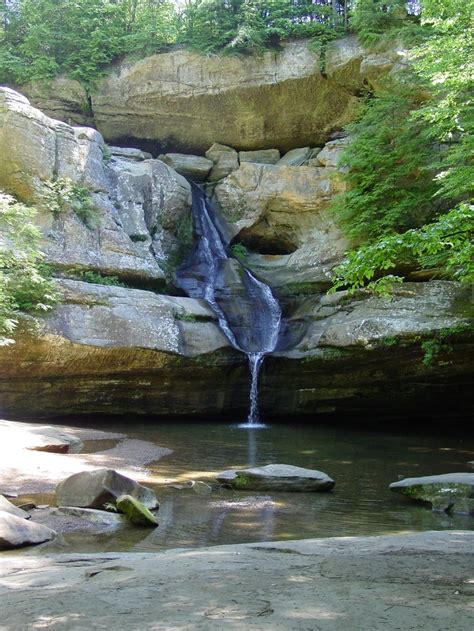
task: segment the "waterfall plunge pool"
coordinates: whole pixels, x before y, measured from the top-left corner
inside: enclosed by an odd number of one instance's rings
[[[466,463],[474,459],[474,435],[461,439],[447,433],[438,435],[428,428],[411,433],[373,429],[353,429],[346,426],[319,426],[307,424],[269,424],[265,429],[242,429],[236,424],[130,419],[113,423],[90,418],[84,425],[98,429],[121,432],[134,439],[144,440],[171,449],[172,453],[146,466],[152,475],[142,483],[154,487],[161,505],[158,515],[159,527],[153,531],[128,526],[115,531],[93,535],[89,532],[70,532],[57,540],[35,549],[30,548],[28,553],[124,551],[151,552],[172,548],[309,538],[395,534],[429,530],[474,529],[474,518],[434,513],[428,508],[410,501],[390,491],[388,485],[399,478],[469,470]],[[185,483],[190,480],[210,480],[222,470],[271,463],[282,463],[323,470],[337,482],[331,493],[270,493],[217,489],[207,496],[198,495],[191,489],[178,490],[164,485],[171,482]],[[87,451],[104,450],[104,440],[86,444]],[[114,466],[105,459],[96,466]],[[53,501],[51,494],[41,499]]]

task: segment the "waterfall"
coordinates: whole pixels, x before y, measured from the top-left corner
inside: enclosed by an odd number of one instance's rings
[[[259,425],[258,396],[258,378],[265,356],[275,350],[277,344],[281,320],[281,310],[269,287],[259,280],[236,259],[229,256],[229,240],[225,235],[225,230],[210,202],[202,191],[192,183],[193,200],[192,208],[194,231],[196,238],[195,245],[178,271],[177,283],[189,296],[204,299],[208,302],[216,315],[221,329],[233,347],[247,355],[250,369],[250,401],[247,425],[254,428]]]

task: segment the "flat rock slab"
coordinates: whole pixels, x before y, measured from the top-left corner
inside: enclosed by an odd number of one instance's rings
[[[76,436],[65,431],[63,428],[46,425],[36,425],[28,423],[9,421],[1,419],[0,422],[0,438],[3,444],[10,443],[13,445],[21,444],[24,448],[36,451],[42,451],[54,453],[77,453],[81,451],[83,444],[81,440]]]
[[[230,484],[234,489],[251,490],[268,490],[300,492],[317,491],[330,491],[336,483],[325,473],[320,471],[307,469],[291,465],[277,464],[271,464],[260,467],[256,467],[240,470],[228,470],[217,475],[218,482]]]
[[[4,550],[39,544],[52,539],[56,536],[56,532],[45,526],[24,519],[6,512],[0,510],[0,550]]]
[[[460,472],[440,475],[406,478],[390,484],[390,489],[396,492],[416,500],[428,501],[429,502],[438,497],[467,498],[474,498],[474,473],[468,473]]]
[[[356,537],[263,543],[168,551],[155,554],[132,553],[21,555],[3,554],[0,569],[0,597],[2,604],[2,630],[35,629],[48,627],[76,631],[87,629],[166,630],[265,630],[278,631],[299,630],[346,631],[350,629],[377,631],[416,629],[427,631],[471,631],[474,627],[472,568],[474,564],[474,532],[450,531],[398,536]]]

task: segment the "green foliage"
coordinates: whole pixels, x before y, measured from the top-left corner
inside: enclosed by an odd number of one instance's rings
[[[390,32],[393,36],[402,25],[407,16],[406,5],[406,0],[355,0],[351,18],[351,26],[356,32],[362,43],[368,46],[376,44]]]
[[[177,25],[175,8],[171,1],[165,0],[19,0],[7,7],[0,31],[0,82],[21,84],[31,80],[48,79],[62,72],[89,86],[101,75],[106,65],[118,57],[130,52],[144,54],[154,52],[175,40]]]
[[[334,289],[346,287],[352,290],[364,287],[385,294],[393,283],[403,281],[402,275],[393,273],[405,268],[437,269],[438,275],[470,283],[474,278],[472,233],[473,229],[473,207],[471,203],[474,188],[473,139],[474,116],[472,95],[473,81],[468,61],[471,57],[474,34],[472,14],[461,0],[423,0],[420,29],[424,43],[410,50],[411,72],[397,73],[397,78],[384,85],[376,95],[368,98],[357,121],[348,128],[353,140],[341,160],[350,170],[345,177],[348,188],[336,201],[334,207],[348,235],[361,247],[353,252],[336,268]]]
[[[42,256],[38,248],[40,233],[32,223],[35,211],[31,208],[19,203],[11,196],[0,192],[0,345],[5,345],[13,341],[10,337],[17,324],[19,311],[28,311],[34,313],[44,312],[52,308],[57,301],[57,295],[53,284],[41,268]]]
[[[242,243],[236,243],[231,246],[231,256],[235,258],[244,263],[248,260],[249,252],[246,246]]]
[[[75,213],[87,227],[92,228],[97,226],[99,220],[97,211],[93,205],[90,191],[86,188],[75,185],[69,178],[58,178],[57,180],[44,181],[42,198],[44,207],[52,213],[56,218],[62,213],[71,208]]]
[[[435,334],[432,338],[421,341],[421,349],[423,352],[423,356],[422,361],[425,366],[431,366],[440,354],[449,354],[454,350],[450,340],[457,335],[467,333],[472,334],[472,328],[468,325],[458,325],[458,326],[441,329],[435,333]]]
[[[47,80],[62,73],[80,81],[90,89],[111,62],[126,55],[140,57],[166,49],[177,43],[207,54],[221,51],[242,52],[277,47],[284,40],[297,37],[329,39],[340,32],[341,20],[333,10],[333,6],[343,8],[344,0],[320,0],[316,3],[306,0],[187,0],[183,3],[176,3],[171,0],[19,0],[6,5],[0,27],[0,82],[20,85],[31,80]]]
[[[344,176],[349,190],[337,198],[334,207],[349,237],[358,240],[373,239],[388,233],[420,226],[435,215],[436,203],[433,199],[437,186],[428,167],[433,157],[433,144],[427,126],[412,119],[410,115],[420,104],[422,98],[410,83],[386,81],[385,89],[375,97],[367,96],[357,121],[346,127],[353,140],[341,157],[341,162],[349,167],[349,172]]]
[[[181,41],[191,48],[207,54],[220,51],[242,53],[254,50],[278,47],[281,42],[290,38],[300,38],[327,37],[330,33],[335,37],[341,30],[341,20],[333,9],[333,5],[344,5],[339,2],[323,2],[313,3],[307,0],[187,0],[183,13],[183,30],[179,37]]]
[[[340,265],[335,268],[332,292],[347,286],[351,292],[363,287],[378,293],[387,294],[394,283],[402,282],[403,277],[390,274],[376,278],[377,275],[404,265],[408,267],[418,266],[422,268],[431,268],[434,260],[439,270],[447,277],[466,282],[474,282],[474,244],[472,239],[474,232],[474,206],[466,203],[461,203],[449,212],[440,216],[437,220],[420,228],[388,236],[350,252]]]

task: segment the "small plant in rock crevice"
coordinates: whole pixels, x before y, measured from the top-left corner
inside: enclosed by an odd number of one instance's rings
[[[94,206],[92,200],[91,193],[87,188],[76,185],[73,181],[68,178],[60,178],[43,182],[43,192],[42,196],[43,206],[52,213],[54,217],[58,217],[70,208],[88,228],[97,227],[99,222],[98,211]]]

